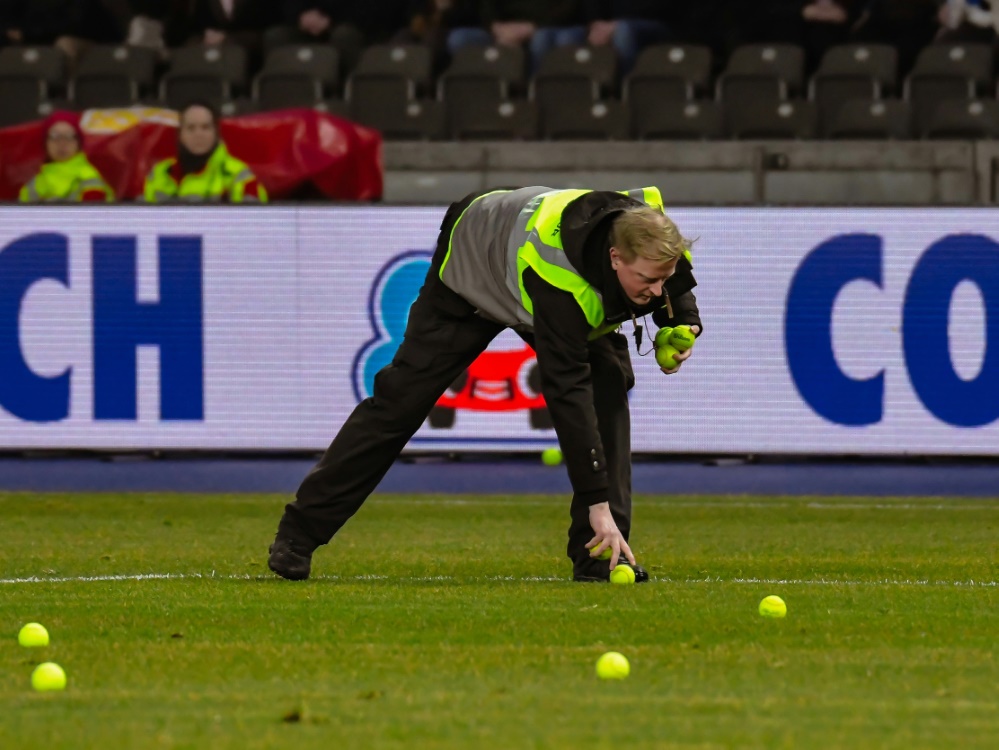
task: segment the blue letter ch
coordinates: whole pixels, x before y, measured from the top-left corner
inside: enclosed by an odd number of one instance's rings
[[[97,236],[93,237],[93,318],[94,418],[100,420],[133,420],[137,419],[136,348],[142,344],[160,347],[160,403],[162,420],[203,420],[203,353],[201,237],[160,237],[158,251],[160,286],[158,303],[141,303],[136,300],[136,237]],[[39,422],[57,421],[69,416],[71,370],[54,377],[43,377],[31,371],[21,350],[18,326],[21,304],[32,284],[48,278],[68,286],[68,241],[64,235],[44,232],[19,239],[0,252],[0,406],[23,420]]]

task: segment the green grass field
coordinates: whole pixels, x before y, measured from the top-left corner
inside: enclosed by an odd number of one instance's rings
[[[637,497],[633,548],[655,578],[649,585],[628,587],[571,583],[563,554],[567,498],[376,496],[314,562],[312,581],[281,582],[266,571],[266,550],[285,498],[274,496],[77,495],[2,494],[0,562],[0,748],[53,750],[91,748],[629,748],[994,748],[999,746],[999,617],[998,502],[966,500],[824,500]],[[32,667],[45,659],[60,662],[70,677],[65,693],[35,694],[28,685]],[[593,663],[606,650],[621,650],[632,662],[631,678],[617,683],[596,680]],[[52,645],[32,652],[17,645],[16,632],[28,620],[48,626]],[[784,597],[790,610],[785,620],[763,620],[755,610],[760,599],[771,592]],[[141,574],[174,575],[155,579],[111,579]]]

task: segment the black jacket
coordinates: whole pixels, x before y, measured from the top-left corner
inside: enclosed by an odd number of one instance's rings
[[[524,285],[533,302],[534,334],[526,337],[535,349],[541,374],[543,395],[556,428],[574,492],[590,505],[607,501],[608,478],[602,442],[598,431],[589,361],[589,325],[582,310],[571,294],[551,286],[529,269],[524,275]],[[688,324],[702,326],[692,289],[696,285],[690,263],[681,259],[673,276],[666,282],[664,295],[639,308],[632,305],[625,295],[610,264],[609,237],[612,220],[624,209],[638,205],[636,201],[620,193],[597,191],[585,194],[568,205],[562,214],[561,233],[563,247],[569,260],[581,275],[602,294],[608,322],[622,322],[650,314],[658,326]],[[670,299],[673,316],[668,315],[665,295]],[[642,348],[651,346],[646,336]],[[627,359],[626,349],[621,356]]]

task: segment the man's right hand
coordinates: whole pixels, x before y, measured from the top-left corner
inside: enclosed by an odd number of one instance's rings
[[[301,31],[313,36],[317,36],[325,32],[330,26],[330,18],[320,11],[313,9],[305,12],[301,14],[299,22]]]
[[[492,24],[491,30],[497,43],[506,46],[517,46],[527,41],[534,33],[537,30],[533,23],[520,21],[511,21],[507,22],[497,22]]]
[[[631,564],[636,564],[634,556],[612,516],[608,501],[590,506],[589,511],[589,522],[596,536],[585,546],[590,552],[591,557],[598,557],[605,549],[610,548],[612,552],[610,563],[611,571],[618,563],[619,558],[622,554]]]

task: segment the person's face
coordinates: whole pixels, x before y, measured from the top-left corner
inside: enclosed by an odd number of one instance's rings
[[[60,162],[67,161],[79,152],[80,145],[73,127],[67,123],[60,122],[55,124],[48,130],[46,146],[48,155],[51,161]]]
[[[180,125],[180,143],[191,153],[198,156],[206,155],[214,147],[216,139],[216,130],[211,111],[204,107],[194,106],[187,109],[182,115]]]
[[[676,266],[676,259],[661,264],[639,255],[630,263],[626,263],[623,257],[616,248],[610,248],[611,265],[615,271],[622,289],[630,301],[636,305],[641,306],[648,304],[652,299],[662,294],[664,282],[673,274]]]

